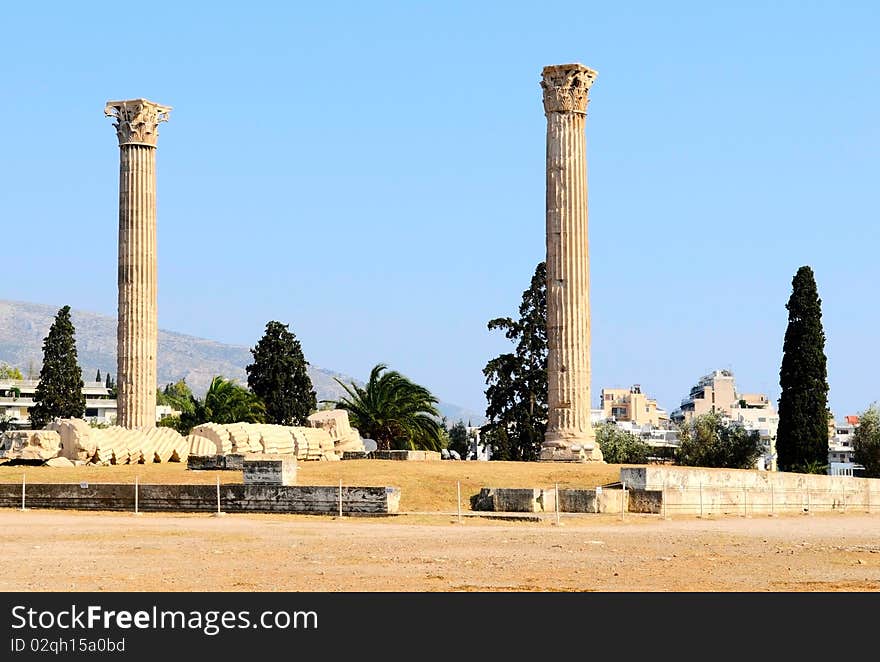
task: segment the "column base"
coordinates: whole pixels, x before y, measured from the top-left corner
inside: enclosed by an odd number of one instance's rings
[[[543,442],[538,461],[575,462],[604,462],[602,453],[597,442],[592,438],[576,442],[551,438]]]

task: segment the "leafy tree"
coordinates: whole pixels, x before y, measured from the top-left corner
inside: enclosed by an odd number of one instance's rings
[[[39,383],[35,389],[34,404],[30,411],[30,418],[33,429],[41,429],[54,418],[82,418],[85,411],[85,396],[83,392],[84,383],[81,370],[77,363],[77,351],[74,337],[75,330],[70,318],[70,306],[65,306],[59,310],[43,344],[43,361]]]
[[[157,389],[156,401],[158,405],[164,405],[169,406],[182,413],[187,412],[192,413],[196,405],[196,400],[189,386],[186,383],[184,378],[176,382],[167,384],[163,389]]]
[[[374,439],[379,450],[408,449],[441,450],[443,442],[439,412],[436,407],[438,400],[424,387],[415,383],[396,371],[388,371],[386,364],[378,364],[372,369],[368,383],[362,388],[353,383],[347,385],[336,379],[349,396],[336,401],[336,407],[348,411],[350,421],[363,437]]]
[[[0,433],[7,432],[5,431],[13,430],[15,427],[14,423],[15,419],[11,417],[4,414],[0,414]]]
[[[260,423],[265,422],[265,406],[249,389],[221,376],[214,376],[204,398],[200,399],[194,396],[184,379],[169,385],[157,392],[157,404],[168,404],[182,413],[178,416],[167,416],[156,424],[161,427],[170,427],[185,435],[189,434],[194,426],[209,422],[224,424],[239,422]]]
[[[858,426],[853,435],[853,458],[855,462],[865,467],[865,477],[875,478],[880,477],[880,410],[876,405],[872,405],[867,410],[860,414]]]
[[[444,415],[438,423],[440,439],[440,448],[443,449],[448,448],[449,444],[449,429],[447,423],[447,419]]]
[[[546,429],[548,412],[547,399],[546,270],[545,262],[537,265],[529,287],[523,294],[519,310],[519,319],[497,318],[488,322],[488,330],[504,329],[505,337],[516,344],[515,353],[505,353],[489,361],[483,371],[487,386],[485,393],[487,398],[486,417],[488,421],[481,429],[483,443],[491,447],[493,459],[534,461],[538,459]]]
[[[596,440],[599,445],[605,462],[616,464],[646,464],[651,451],[650,446],[638,437],[627,431],[621,429],[613,423],[606,423],[596,428]]]
[[[118,392],[116,383],[109,372],[106,374],[105,387],[106,389],[107,387],[109,396],[114,398],[117,397]]]
[[[255,361],[247,366],[248,386],[265,403],[267,423],[301,426],[307,424],[307,417],[317,409],[316,395],[306,369],[308,364],[304,357],[299,340],[288,330],[288,326],[276,321],[269,321],[266,326],[265,334],[251,352]]]
[[[684,422],[679,429],[680,443],[677,456],[679,465],[707,467],[749,469],[754,468],[762,449],[760,437],[757,431],[747,431],[742,426],[725,424],[717,413],[710,412]]]
[[[828,442],[828,392],[826,358],[824,351],[825,336],[821,320],[821,302],[812,270],[807,266],[801,266],[792,280],[792,293],[786,307],[788,311],[788,325],[785,333],[780,376],[779,422],[776,445],[779,469],[783,471],[803,471],[809,466],[823,465],[827,462]]]
[[[3,362],[0,366],[0,379],[7,380],[22,380],[24,377],[19,369]]]
[[[449,431],[449,441],[448,448],[457,452],[462,459],[467,458],[470,446],[470,442],[467,427],[463,421],[457,421]]]

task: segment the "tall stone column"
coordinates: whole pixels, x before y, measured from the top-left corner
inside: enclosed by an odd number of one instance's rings
[[[564,64],[544,67],[542,74],[543,101],[547,123],[546,154],[546,244],[548,361],[547,366],[549,414],[546,434],[540,455],[540,460],[576,461],[603,460],[591,423],[591,396],[589,276],[585,121],[589,90],[597,74],[581,64]]]
[[[159,123],[167,120],[171,108],[142,99],[107,102],[104,115],[114,117],[120,150],[117,360],[117,424],[130,429],[155,427],[157,375],[157,285],[155,156]]]

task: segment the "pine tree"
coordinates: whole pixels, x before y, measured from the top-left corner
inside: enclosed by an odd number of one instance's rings
[[[486,391],[488,423],[481,428],[483,443],[491,447],[493,459],[537,461],[546,430],[548,410],[547,398],[546,271],[546,264],[542,262],[537,265],[528,290],[524,291],[517,322],[510,318],[493,319],[488,324],[489,330],[504,329],[506,338],[517,343],[515,353],[506,353],[489,361],[483,371],[488,387]]]
[[[824,351],[825,336],[821,320],[821,304],[812,268],[802,265],[792,280],[792,293],[786,307],[788,311],[788,326],[785,334],[780,375],[779,421],[776,444],[779,469],[783,471],[808,471],[810,467],[826,465],[828,453],[828,392],[826,358]]]
[[[70,306],[65,306],[59,310],[43,344],[43,361],[38,385],[35,391],[34,399],[35,403],[30,412],[32,429],[41,429],[54,418],[82,418],[85,411],[85,396],[83,392],[83,382],[81,370],[77,363],[77,351],[74,336],[75,330],[70,318]]]
[[[99,383],[102,381],[102,377],[100,369],[98,369],[96,374],[95,381]]]
[[[286,325],[276,321],[269,321],[266,326],[265,334],[251,352],[255,361],[247,367],[248,385],[253,392],[266,406],[266,423],[301,426],[306,424],[307,418],[317,407],[316,395],[307,372],[308,363],[304,357],[300,343]]]

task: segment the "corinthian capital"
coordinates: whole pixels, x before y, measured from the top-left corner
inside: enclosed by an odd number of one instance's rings
[[[158,130],[158,124],[167,120],[172,107],[160,105],[144,99],[135,99],[131,100],[108,101],[105,107],[105,116],[115,117],[114,126],[116,130],[120,146],[128,144],[137,144],[153,146],[157,146]]]
[[[572,112],[585,114],[588,101],[588,92],[598,73],[579,63],[572,64],[552,65],[543,68],[541,86],[543,90],[543,100],[545,113],[558,112]]]

